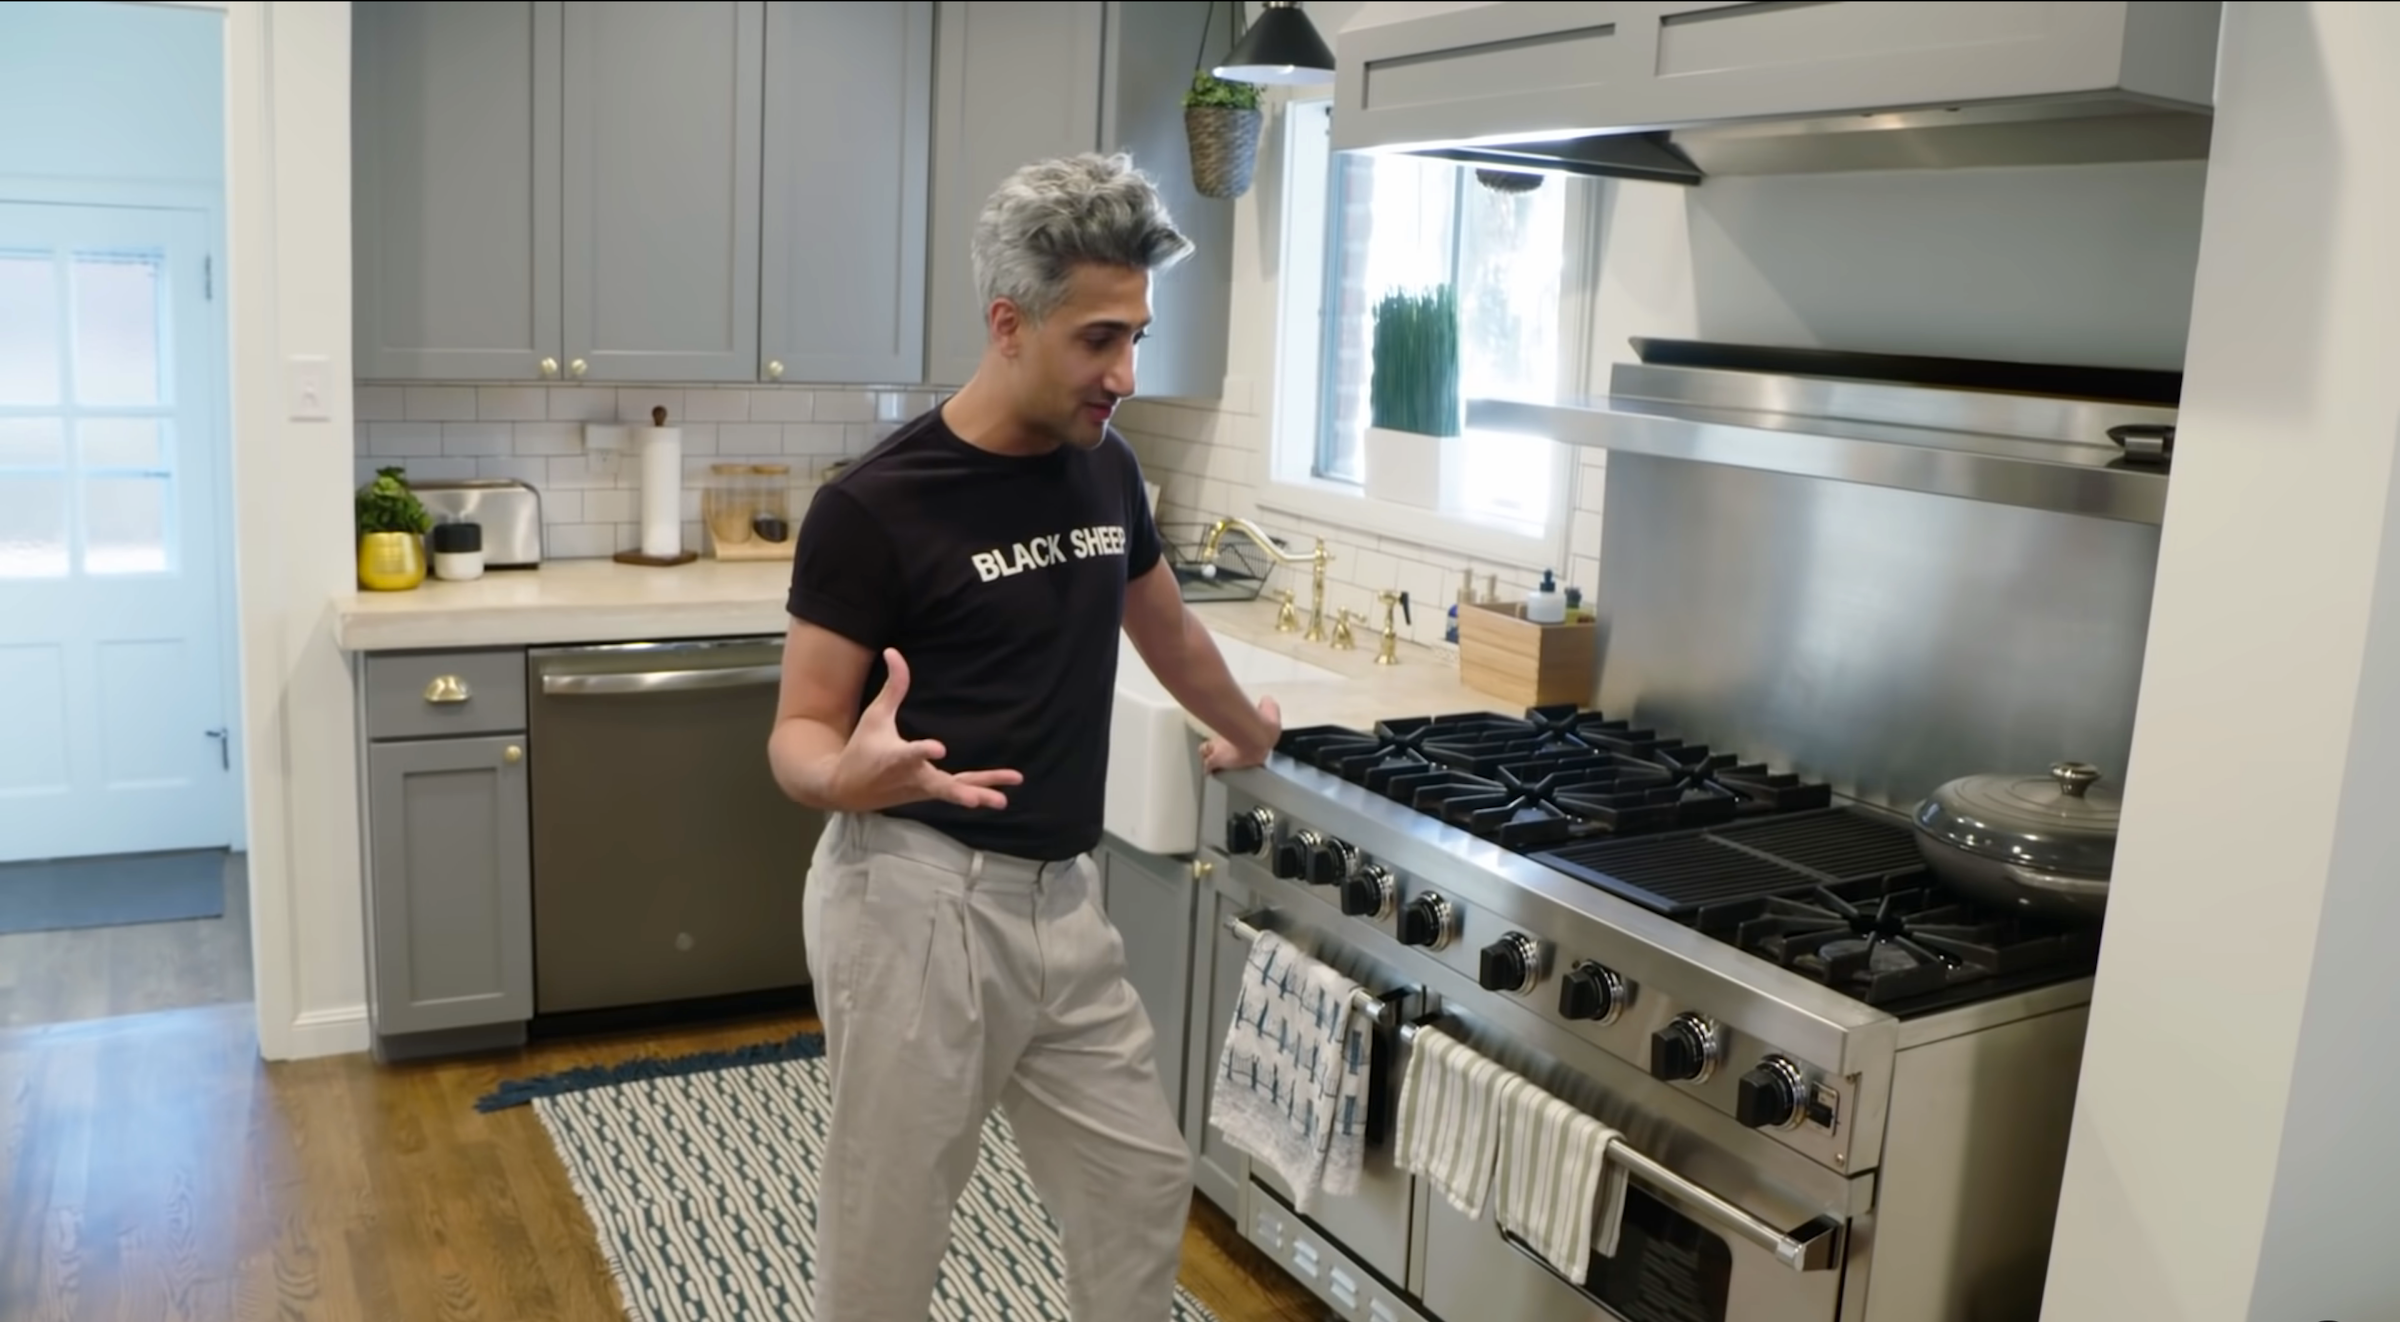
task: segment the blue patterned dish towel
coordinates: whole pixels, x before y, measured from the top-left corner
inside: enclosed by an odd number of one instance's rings
[[[1262,931],[1251,947],[1218,1064],[1209,1122],[1230,1142],[1266,1164],[1292,1192],[1297,1212],[1311,1213],[1320,1195],[1348,1196],[1356,1192],[1364,1151],[1372,1024],[1352,1006],[1359,985],[1271,932]]]

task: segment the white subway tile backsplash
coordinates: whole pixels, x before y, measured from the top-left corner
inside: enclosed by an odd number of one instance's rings
[[[476,476],[483,478],[517,480],[534,486],[538,493],[545,490],[547,475],[547,462],[538,458],[508,457],[492,457],[477,460]],[[543,514],[545,521],[570,522],[575,520],[554,517],[545,503]]]
[[[752,392],[742,389],[687,390],[684,405],[686,423],[710,423],[743,422],[750,420]]]
[[[580,523],[584,521],[584,504],[585,492],[552,489],[541,492],[541,518],[545,525]]]
[[[464,480],[478,477],[478,459],[463,457],[443,457],[437,458],[413,459],[406,461],[406,479],[419,481],[448,480]]]
[[[369,454],[388,457],[435,456],[442,452],[442,431],[439,423],[375,422],[367,424]]]
[[[402,387],[386,385],[360,385],[355,387],[353,405],[354,420],[361,423],[405,420],[405,392]]]
[[[853,390],[827,390],[813,393],[813,418],[819,422],[867,423],[877,420],[876,396],[872,392]]]
[[[613,422],[617,420],[617,390],[606,387],[569,386],[548,388],[548,418],[554,421],[585,422]]]
[[[590,456],[573,456],[547,459],[548,486],[564,489],[585,489],[616,486],[614,473],[596,469]]]
[[[584,449],[582,424],[562,422],[520,422],[513,427],[513,453],[520,457],[549,457],[581,454]]]
[[[547,398],[544,388],[537,386],[482,386],[477,389],[476,409],[478,421],[538,421],[547,417]]]
[[[794,423],[811,421],[816,416],[814,410],[815,392],[800,388],[785,387],[748,391],[749,419],[754,422]]]
[[[596,523],[614,523],[632,521],[639,519],[639,489],[589,489],[582,492],[585,521]]]
[[[406,420],[438,422],[473,421],[476,416],[475,389],[470,387],[432,386],[408,386],[406,390],[404,406]]]
[[[553,524],[545,527],[545,557],[553,559],[593,558],[609,556],[617,550],[615,526],[611,524],[580,523],[576,524]]]
[[[1601,514],[1587,510],[1578,509],[1571,515],[1569,545],[1572,554],[1596,559],[1601,553]]]
[[[789,423],[782,426],[782,451],[787,455],[831,458],[846,454],[845,425],[836,423]]]
[[[510,423],[449,422],[442,426],[443,450],[444,455],[469,457],[504,456],[512,453],[513,437]]]
[[[779,455],[784,452],[784,424],[750,422],[721,424],[718,428],[718,453],[727,456],[756,456]]]

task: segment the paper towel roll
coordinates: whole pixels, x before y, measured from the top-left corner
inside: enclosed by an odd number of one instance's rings
[[[640,455],[641,477],[641,551],[645,556],[671,558],[680,555],[682,466],[682,448],[680,427],[635,427],[627,429]]]

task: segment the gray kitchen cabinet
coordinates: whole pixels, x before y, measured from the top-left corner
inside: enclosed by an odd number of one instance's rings
[[[530,822],[524,738],[516,734],[473,738],[374,742],[367,752],[373,1031],[380,1038],[494,1025],[521,1025],[533,1015]]]
[[[535,1005],[528,738],[522,649],[372,653],[363,661],[357,719],[364,749],[361,782],[369,1020],[377,1057],[392,1060],[521,1043]]]
[[[1198,895],[1198,915],[1191,933],[1190,1002],[1197,1017],[1187,1038],[1185,1077],[1184,1131],[1195,1158],[1195,1187],[1230,1216],[1241,1219],[1242,1189],[1247,1179],[1249,1157],[1207,1124],[1215,1064],[1220,1056],[1250,948],[1247,942],[1227,929],[1227,919],[1248,914],[1257,898],[1230,874],[1226,856],[1212,848],[1201,853],[1207,871]]]
[[[1140,3],[1108,3],[1100,136],[1104,149],[1124,152],[1153,177],[1176,224],[1195,243],[1195,251],[1177,266],[1154,275],[1151,291],[1153,324],[1136,363],[1139,396],[1217,400],[1222,394],[1228,355],[1234,200],[1203,197],[1193,182],[1188,137],[1180,102],[1193,77],[1196,57],[1210,67],[1233,46],[1228,6],[1205,3]]]
[[[1657,3],[1557,1],[1426,12],[1341,34],[1331,144],[1340,151],[1573,129],[1656,128],[1953,105],[1971,101],[2132,92],[2143,99],[2205,107],[2212,99],[2217,3],[2114,3],[2046,5],[1983,0],[1785,5],[1686,0]]]
[[[944,0],[937,15],[927,290],[926,380],[940,386],[961,386],[974,372],[984,347],[985,326],[973,276],[969,247],[975,221],[984,201],[1005,176],[1028,161],[1098,148],[1106,8],[1099,0],[975,0]]]
[[[676,3],[567,3],[564,15],[562,321],[567,375],[597,381],[749,381],[758,375],[761,150],[764,67],[763,3],[757,0]]]
[[[395,0],[361,0],[352,7],[353,74],[354,368],[360,379],[531,380],[561,351],[561,3],[401,3]]]
[[[1192,947],[1192,925],[1196,906],[1193,865],[1188,861],[1154,855],[1108,836],[1100,853],[1104,908],[1124,941],[1129,977],[1150,1016],[1157,1041],[1157,1064],[1170,1107],[1189,1128],[1183,1112]]]
[[[925,267],[935,5],[929,0],[906,3],[810,3],[776,0],[765,13],[765,114],[760,311],[760,379],[821,383],[906,384],[922,379],[925,353]]]

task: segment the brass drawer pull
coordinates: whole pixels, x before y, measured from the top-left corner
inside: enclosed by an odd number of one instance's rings
[[[440,675],[431,680],[424,691],[424,700],[430,704],[459,704],[469,700],[470,692],[464,681],[455,675]]]

